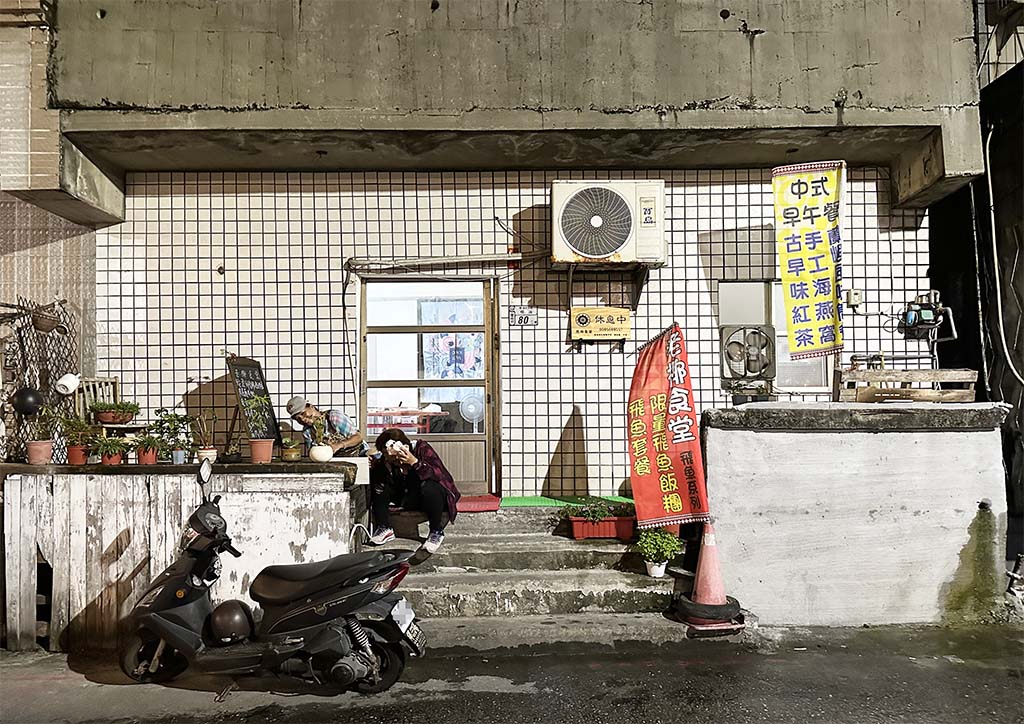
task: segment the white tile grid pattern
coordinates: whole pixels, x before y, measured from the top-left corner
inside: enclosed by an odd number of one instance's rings
[[[224,376],[222,348],[261,360],[272,396],[281,407],[291,394],[305,393],[323,406],[356,409],[352,371],[357,343],[356,284],[341,294],[343,260],[350,257],[448,256],[549,248],[548,186],[555,178],[664,178],[667,184],[666,227],[671,249],[670,265],[653,272],[634,319],[634,334],[623,355],[600,343],[573,354],[567,341],[567,274],[549,270],[546,259],[509,272],[504,265],[467,269],[444,268],[443,273],[498,273],[504,277],[501,289],[503,494],[617,493],[625,490],[628,471],[623,413],[637,346],[677,319],[684,330],[694,378],[695,399],[701,409],[729,404],[719,388],[717,313],[717,284],[721,279],[759,279],[776,277],[769,170],[649,172],[285,173],[150,173],[129,175],[126,223],[97,232],[98,373],[120,376],[125,394],[149,410],[177,403],[191,378]],[[923,212],[889,210],[887,172],[874,169],[851,169],[844,239],[846,286],[864,289],[868,311],[890,311],[927,287],[927,218]],[[917,353],[921,348],[879,328],[878,320],[848,317],[846,357],[855,352]],[[572,298],[578,304],[626,305],[631,286],[624,274],[602,272],[575,279]],[[508,304],[528,304],[540,309],[538,327],[508,328]],[[496,215],[509,222],[523,237],[514,240],[493,223]],[[804,400],[827,399],[822,395],[801,395]],[[221,406],[225,397],[203,403]]]

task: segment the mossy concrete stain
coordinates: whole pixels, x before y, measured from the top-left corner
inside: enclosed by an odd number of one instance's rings
[[[960,625],[990,621],[994,619],[994,613],[999,607],[1002,580],[999,576],[996,544],[998,528],[996,515],[990,509],[979,509],[968,529],[969,539],[960,552],[958,567],[951,580],[943,589],[941,603],[943,612],[942,621],[944,625]]]

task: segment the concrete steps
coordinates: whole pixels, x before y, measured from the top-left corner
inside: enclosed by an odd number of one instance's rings
[[[592,612],[621,613],[660,612],[669,608],[673,583],[672,578],[654,579],[646,576],[609,570],[587,570],[570,569],[550,571],[489,571],[475,572],[439,570],[434,572],[409,574],[399,589],[409,600],[417,614],[425,618],[438,618],[572,614]]]
[[[557,508],[510,508],[492,512],[461,514],[446,531],[446,539],[440,550],[432,556],[420,549],[411,561],[414,567],[398,589],[406,596],[419,616],[428,620],[484,619],[510,616],[519,617],[660,613],[669,608],[674,584],[673,578],[655,579],[647,577],[642,559],[625,544],[616,540],[574,540],[552,534],[556,520]],[[392,523],[399,537],[385,548],[416,550],[428,532],[422,514],[404,511],[392,514]]]
[[[642,573],[645,569],[641,556],[630,550],[628,545],[615,540],[593,540],[577,541],[544,533],[518,533],[464,537],[460,531],[450,529],[440,550],[432,556],[418,555],[416,573],[447,569],[462,569],[468,572],[487,570],[524,570],[609,569]],[[415,549],[419,544],[417,540],[397,539],[384,548]]]

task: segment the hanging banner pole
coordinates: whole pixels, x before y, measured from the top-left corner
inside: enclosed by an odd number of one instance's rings
[[[696,413],[684,341],[679,325],[675,323],[640,348],[627,403],[627,432],[631,467],[630,476],[639,528],[651,528],[679,523],[701,522],[710,520]]]
[[[836,354],[844,348],[843,336],[841,208],[846,166],[844,160],[776,167],[772,172],[776,239],[786,314],[790,357],[795,360]]]

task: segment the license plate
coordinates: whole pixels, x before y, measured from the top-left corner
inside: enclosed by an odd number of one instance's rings
[[[410,604],[402,597],[392,609],[389,613],[404,635],[412,625],[415,619],[415,614]]]
[[[418,625],[414,623],[409,626],[404,635],[418,656],[423,655],[426,647],[426,639],[425,635]]]

